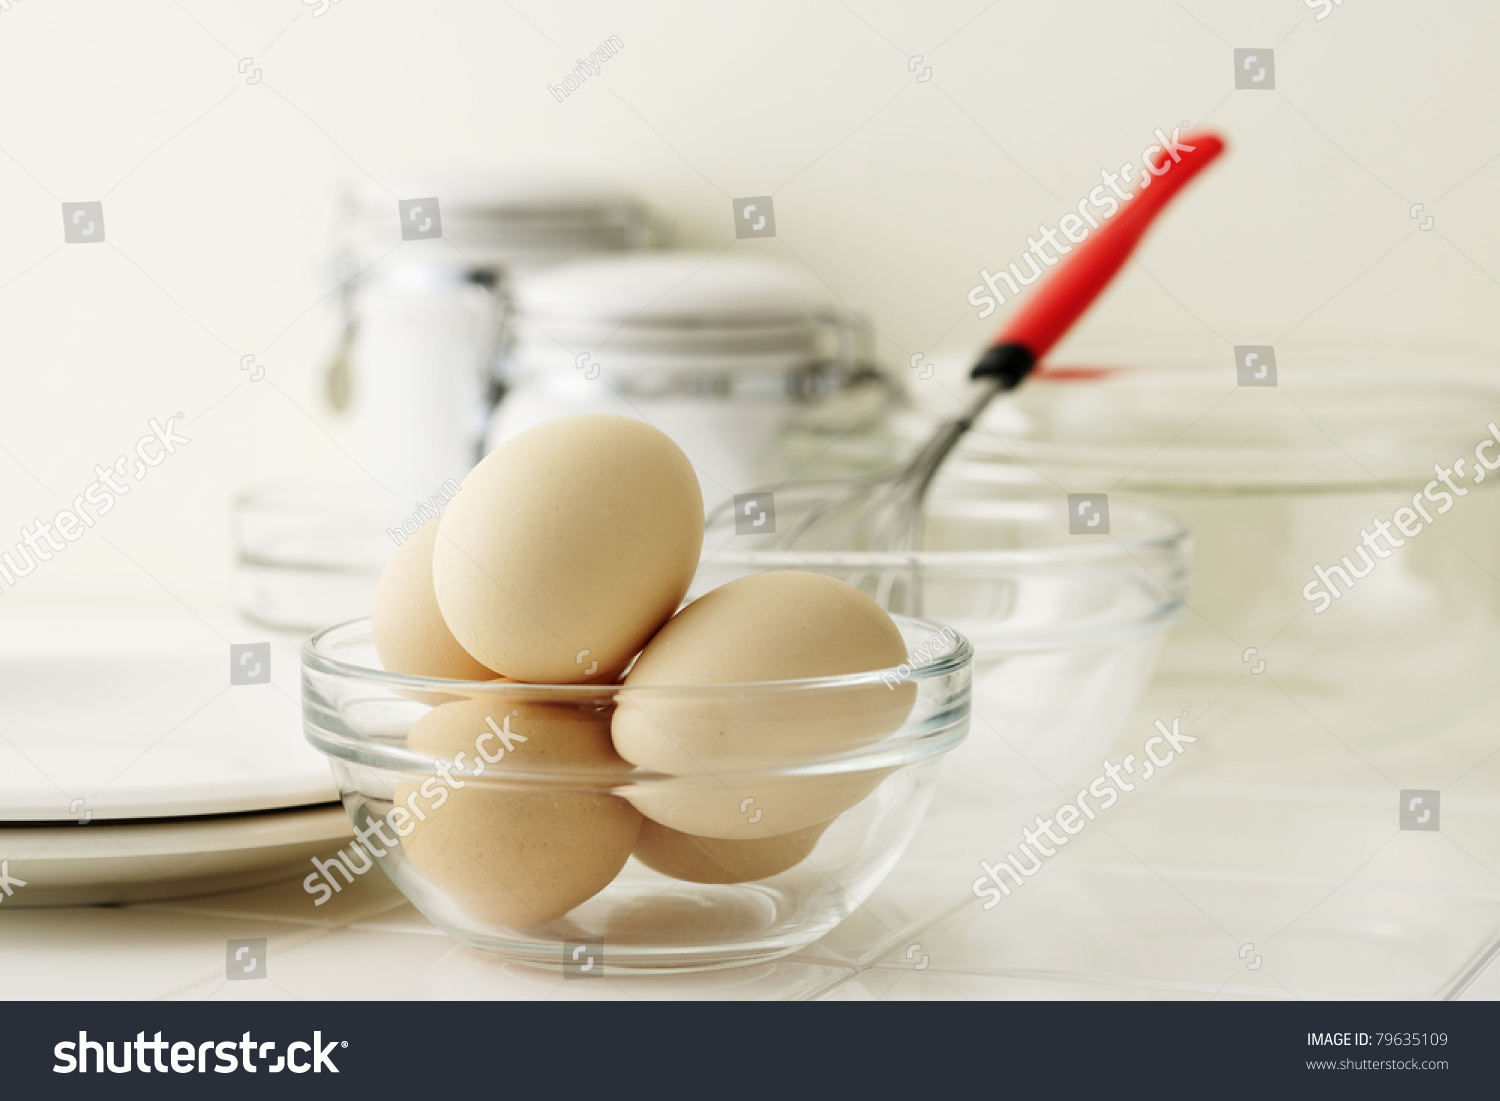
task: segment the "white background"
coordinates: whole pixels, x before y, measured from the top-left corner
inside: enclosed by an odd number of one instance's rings
[[[1499,6],[1476,2],[1425,4],[1348,0],[1321,21],[1300,0],[1031,3],[940,2],[580,3],[342,0],[317,19],[301,0],[10,0],[0,25],[0,544],[8,547],[35,515],[51,517],[144,432],[147,420],[185,411],[191,446],[153,472],[95,529],[22,583],[40,595],[55,587],[171,592],[189,605],[224,599],[230,564],[228,497],[262,477],[351,473],[348,424],[322,403],[322,373],[335,334],[324,263],[338,191],[425,168],[576,169],[625,184],[677,227],[677,243],[765,251],[804,266],[878,327],[885,359],[910,380],[907,357],[977,349],[1006,310],[981,323],[965,299],[979,272],[1017,259],[1040,221],[1052,224],[1099,182],[1100,168],[1138,160],[1156,127],[1208,123],[1229,137],[1231,153],[1186,195],[1055,359],[1140,363],[1187,354],[1229,371],[1232,343],[1276,344],[1282,365],[1301,350],[1375,339],[1494,352],[1500,287]],[[104,246],[63,246],[60,202],[104,200]],[[778,237],[734,243],[731,198],[773,194]],[[1233,91],[1233,48],[1275,48],[1275,91]],[[563,104],[546,91],[610,34],[625,47]],[[267,365],[266,380],[251,384],[238,366],[246,353]],[[264,74],[253,87],[236,68],[245,56]],[[1409,208],[1420,201],[1436,223],[1423,233]]]

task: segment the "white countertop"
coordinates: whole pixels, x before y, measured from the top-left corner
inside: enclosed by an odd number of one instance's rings
[[[372,873],[315,910],[297,880],[241,892],[119,907],[23,908],[0,899],[0,967],[6,996],[17,999],[729,997],[762,998],[1500,998],[1500,967],[1487,966],[1500,946],[1500,755],[1492,749],[1494,701],[1485,700],[1419,739],[1351,747],[1293,704],[1269,676],[1242,676],[1229,686],[1155,683],[1116,739],[1112,759],[1140,750],[1156,719],[1191,708],[1194,742],[1173,766],[1110,809],[989,912],[971,892],[981,860],[1000,861],[1021,842],[1021,828],[1069,801],[977,714],[969,738],[947,760],[931,807],[908,851],[864,906],[824,939],[779,962],[710,973],[564,982],[559,975],[503,962],[455,943],[414,910],[382,875]],[[1400,830],[1392,776],[1427,775],[1444,791],[1440,832]],[[263,936],[270,942],[266,980],[226,981],[225,941]],[[296,659],[288,655],[274,671],[287,722],[296,722]],[[251,638],[225,608],[206,629],[232,639]]]
[[[1454,800],[1439,833],[1397,831],[1395,801],[1382,789],[1298,787],[1291,781],[1335,766],[1343,750],[1330,739],[1302,742],[1297,767],[1263,769],[1264,736],[1236,735],[1227,722],[1213,744],[1150,787],[1148,798],[1120,804],[988,913],[970,892],[979,859],[999,860],[1016,845],[1022,823],[1057,806],[1057,794],[1001,794],[997,780],[1014,772],[1004,741],[978,726],[945,767],[941,788],[912,847],[868,902],[825,939],[779,962],[709,973],[572,981],[467,949],[435,929],[380,874],[367,876],[315,912],[297,881],[237,893],[115,908],[24,909],[0,906],[0,966],[9,998],[354,999],[496,998],[1191,999],[1500,997],[1500,968],[1485,966],[1500,933],[1500,881],[1484,864],[1500,865],[1500,801]],[[266,936],[270,955],[265,980],[225,981],[225,941]],[[1464,780],[1478,792],[1500,790],[1500,757],[1480,763]],[[1149,696],[1121,740],[1137,745],[1160,709]]]

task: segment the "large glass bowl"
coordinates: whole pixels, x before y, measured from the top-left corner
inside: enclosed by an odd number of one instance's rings
[[[439,680],[384,672],[376,658],[368,619],[316,633],[303,647],[303,706],[306,737],[330,758],[347,812],[372,845],[346,852],[358,875],[373,860],[428,918],[459,941],[518,961],[572,973],[673,971],[738,965],[783,956],[823,936],[863,902],[890,870],[912,837],[930,800],[943,756],[965,738],[969,716],[971,646],[959,633],[934,622],[897,617],[913,661],[893,669],[821,679],[687,687],[595,685],[553,686]],[[695,750],[673,773],[647,771],[563,751],[569,746],[601,746],[621,712]],[[309,909],[349,884],[354,876],[329,866],[309,871]],[[434,741],[433,731],[456,715],[459,738]]]
[[[1123,369],[1096,379],[1035,381],[995,405],[983,430],[969,434],[951,476],[1002,493],[1040,484],[1059,494],[1108,490],[1173,512],[1192,528],[1196,544],[1192,612],[1164,649],[1161,673],[1184,708],[1206,710],[1240,675],[1268,675],[1361,754],[1428,743],[1458,722],[1494,709],[1500,640],[1500,479],[1485,466],[1500,457],[1500,386],[1492,359],[1428,347],[1281,349],[1279,386],[1237,386],[1231,361]],[[1383,522],[1399,544],[1362,540]],[[1214,723],[1230,723],[1231,711],[1217,708]],[[1410,526],[1404,541],[1391,522]],[[1260,716],[1270,726],[1287,720]]]

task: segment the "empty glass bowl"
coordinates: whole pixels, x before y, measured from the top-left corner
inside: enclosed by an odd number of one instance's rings
[[[383,515],[359,485],[281,482],[256,485],[238,494],[232,502],[232,525],[236,556],[234,580],[236,606],[249,620],[279,630],[306,632],[362,614],[369,609],[380,573],[396,542],[385,528],[399,528],[403,517]]]
[[[1046,484],[1059,493],[1110,489],[1180,515],[1195,534],[1194,614],[1174,633],[1162,657],[1161,675],[1183,707],[1205,710],[1237,676],[1265,671],[1358,753],[1422,745],[1495,707],[1500,634],[1500,481],[1487,466],[1499,454],[1500,390],[1492,357],[1429,346],[1282,348],[1278,386],[1240,386],[1229,361],[1122,369],[1095,379],[1037,381],[1006,396],[965,441],[956,469],[964,476]],[[1285,725],[1282,696],[1252,719],[1268,728]],[[1250,713],[1239,706],[1216,710],[1214,732]],[[1364,546],[1364,530],[1378,534],[1382,522],[1396,542]]]
[[[928,505],[923,550],[917,552],[807,551],[788,549],[784,537],[825,488],[795,485],[774,491],[773,520],[764,499],[755,511],[768,517],[758,529],[752,521],[710,529],[691,597],[753,571],[804,569],[830,574],[865,590],[889,609],[929,617],[959,630],[974,646],[974,713],[978,738],[1000,738],[1011,752],[1004,767],[965,778],[980,791],[1064,788],[1076,778],[1094,774],[1151,679],[1167,632],[1182,617],[1191,573],[1191,539],[1184,525],[1167,513],[1110,497],[1107,534],[1072,534],[1065,494],[952,476],[940,483]]]
[[[963,740],[968,726],[972,648],[961,635],[936,623],[898,616],[904,639],[919,659],[894,669],[810,680],[682,687],[595,685],[555,686],[450,681],[388,673],[380,669],[367,619],[316,633],[303,647],[303,706],[306,737],[331,760],[342,799],[363,843],[345,850],[345,866],[324,863],[309,874],[303,887],[324,901],[376,863],[429,919],[461,942],[552,969],[648,972],[730,966],[780,957],[821,938],[868,897],[907,846],[930,800],[943,756]],[[633,769],[612,753],[613,724],[662,735],[686,751],[672,774]]]

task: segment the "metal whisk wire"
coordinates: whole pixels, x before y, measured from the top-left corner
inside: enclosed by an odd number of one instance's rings
[[[869,551],[914,550],[921,548],[924,504],[938,469],[1002,387],[998,379],[986,379],[982,391],[962,416],[943,423],[913,456],[902,464],[875,475],[839,485],[840,491],[813,505],[791,527],[785,536],[788,545],[836,549],[855,549]]]

